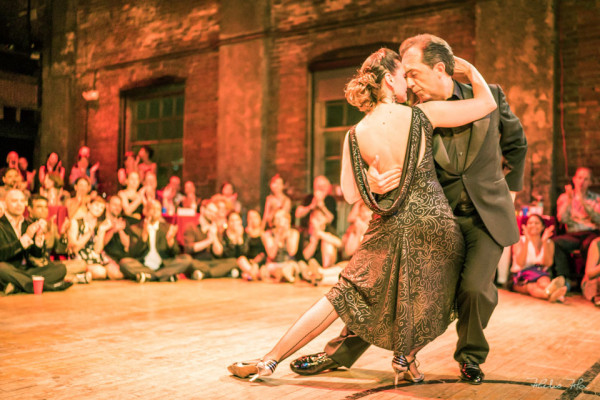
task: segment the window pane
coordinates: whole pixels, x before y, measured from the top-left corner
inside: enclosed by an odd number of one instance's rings
[[[341,156],[341,152],[342,142],[341,144],[342,137],[342,133],[330,133],[326,135],[325,142],[325,157],[337,156]]]
[[[346,125],[354,125],[358,123],[363,117],[364,113],[359,110],[355,107],[348,104],[347,105],[347,121]]]
[[[183,96],[180,96],[176,98],[176,108],[175,113],[177,116],[181,116],[183,115],[184,107],[184,100]]]
[[[332,160],[325,160],[325,176],[329,179],[332,184],[339,184],[340,180],[340,159],[334,159]]]
[[[165,117],[169,117],[173,115],[173,98],[165,98],[164,100],[163,98],[163,103],[162,116]]]
[[[158,122],[147,123],[147,135],[146,140],[154,140],[159,139],[159,134],[158,130],[159,124]]]
[[[170,176],[175,175],[181,177],[181,169],[183,164],[182,149],[181,141],[176,143],[164,143],[153,146],[154,151],[154,159],[157,164],[158,180],[158,187],[161,188],[166,185]]]
[[[326,127],[330,127],[343,126],[343,116],[344,108],[343,103],[337,102],[326,103]]]
[[[160,114],[159,113],[160,106],[160,102],[158,99],[154,99],[149,101],[149,110],[148,117],[151,119],[155,119],[159,118]]]
[[[137,103],[137,120],[143,120],[147,118],[147,111],[146,113],[147,108],[146,107],[147,103],[143,101],[141,101]]]
[[[164,120],[166,121],[162,121],[162,131],[161,138],[164,139],[168,139],[177,138],[176,134],[177,134],[175,126],[175,121],[171,120]]]

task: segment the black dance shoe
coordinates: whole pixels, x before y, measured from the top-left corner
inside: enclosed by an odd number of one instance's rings
[[[290,369],[294,372],[301,375],[314,375],[327,370],[334,370],[340,367],[340,365],[332,359],[325,352],[314,354],[300,357],[290,363]]]
[[[485,376],[479,365],[475,363],[460,363],[461,380],[469,383],[475,385],[479,385],[482,383]]]
[[[55,284],[50,288],[47,289],[45,288],[46,291],[63,291],[69,288],[73,285],[73,282],[67,281],[62,281],[60,282]]]

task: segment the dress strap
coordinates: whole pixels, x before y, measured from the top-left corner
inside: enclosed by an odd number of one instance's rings
[[[409,131],[409,138],[401,177],[399,187],[399,192],[392,205],[388,208],[381,208],[378,203],[368,184],[366,172],[366,168],[368,168],[361,155],[356,136],[355,127],[352,127],[349,133],[350,138],[349,142],[352,166],[356,183],[364,203],[375,213],[384,216],[394,215],[402,205],[407,196],[416,171],[421,141],[421,125],[420,123],[422,111],[415,112],[416,108],[412,108],[411,121],[411,125]]]

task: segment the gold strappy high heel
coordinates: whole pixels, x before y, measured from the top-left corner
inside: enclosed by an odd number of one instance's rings
[[[254,381],[260,377],[272,375],[276,368],[279,363],[273,360],[251,360],[253,361],[241,362],[237,362],[227,367],[230,373],[237,377],[244,378],[250,377],[250,382]]]
[[[420,382],[424,380],[424,374],[421,373],[417,376],[414,375],[410,369],[410,365],[416,362],[416,358],[409,362],[404,355],[395,355],[392,361],[392,367],[395,373],[395,384],[397,386],[400,375],[403,374],[404,380],[416,383]]]

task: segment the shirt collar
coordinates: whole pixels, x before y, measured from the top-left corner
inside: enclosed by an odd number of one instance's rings
[[[464,98],[460,87],[457,83],[456,81],[453,81],[454,86],[453,87],[453,91],[452,95],[446,100],[463,100]]]
[[[24,220],[24,216],[17,217],[19,218],[14,218],[7,213],[4,214],[17,234],[18,237],[19,235],[20,237],[22,224]]]

